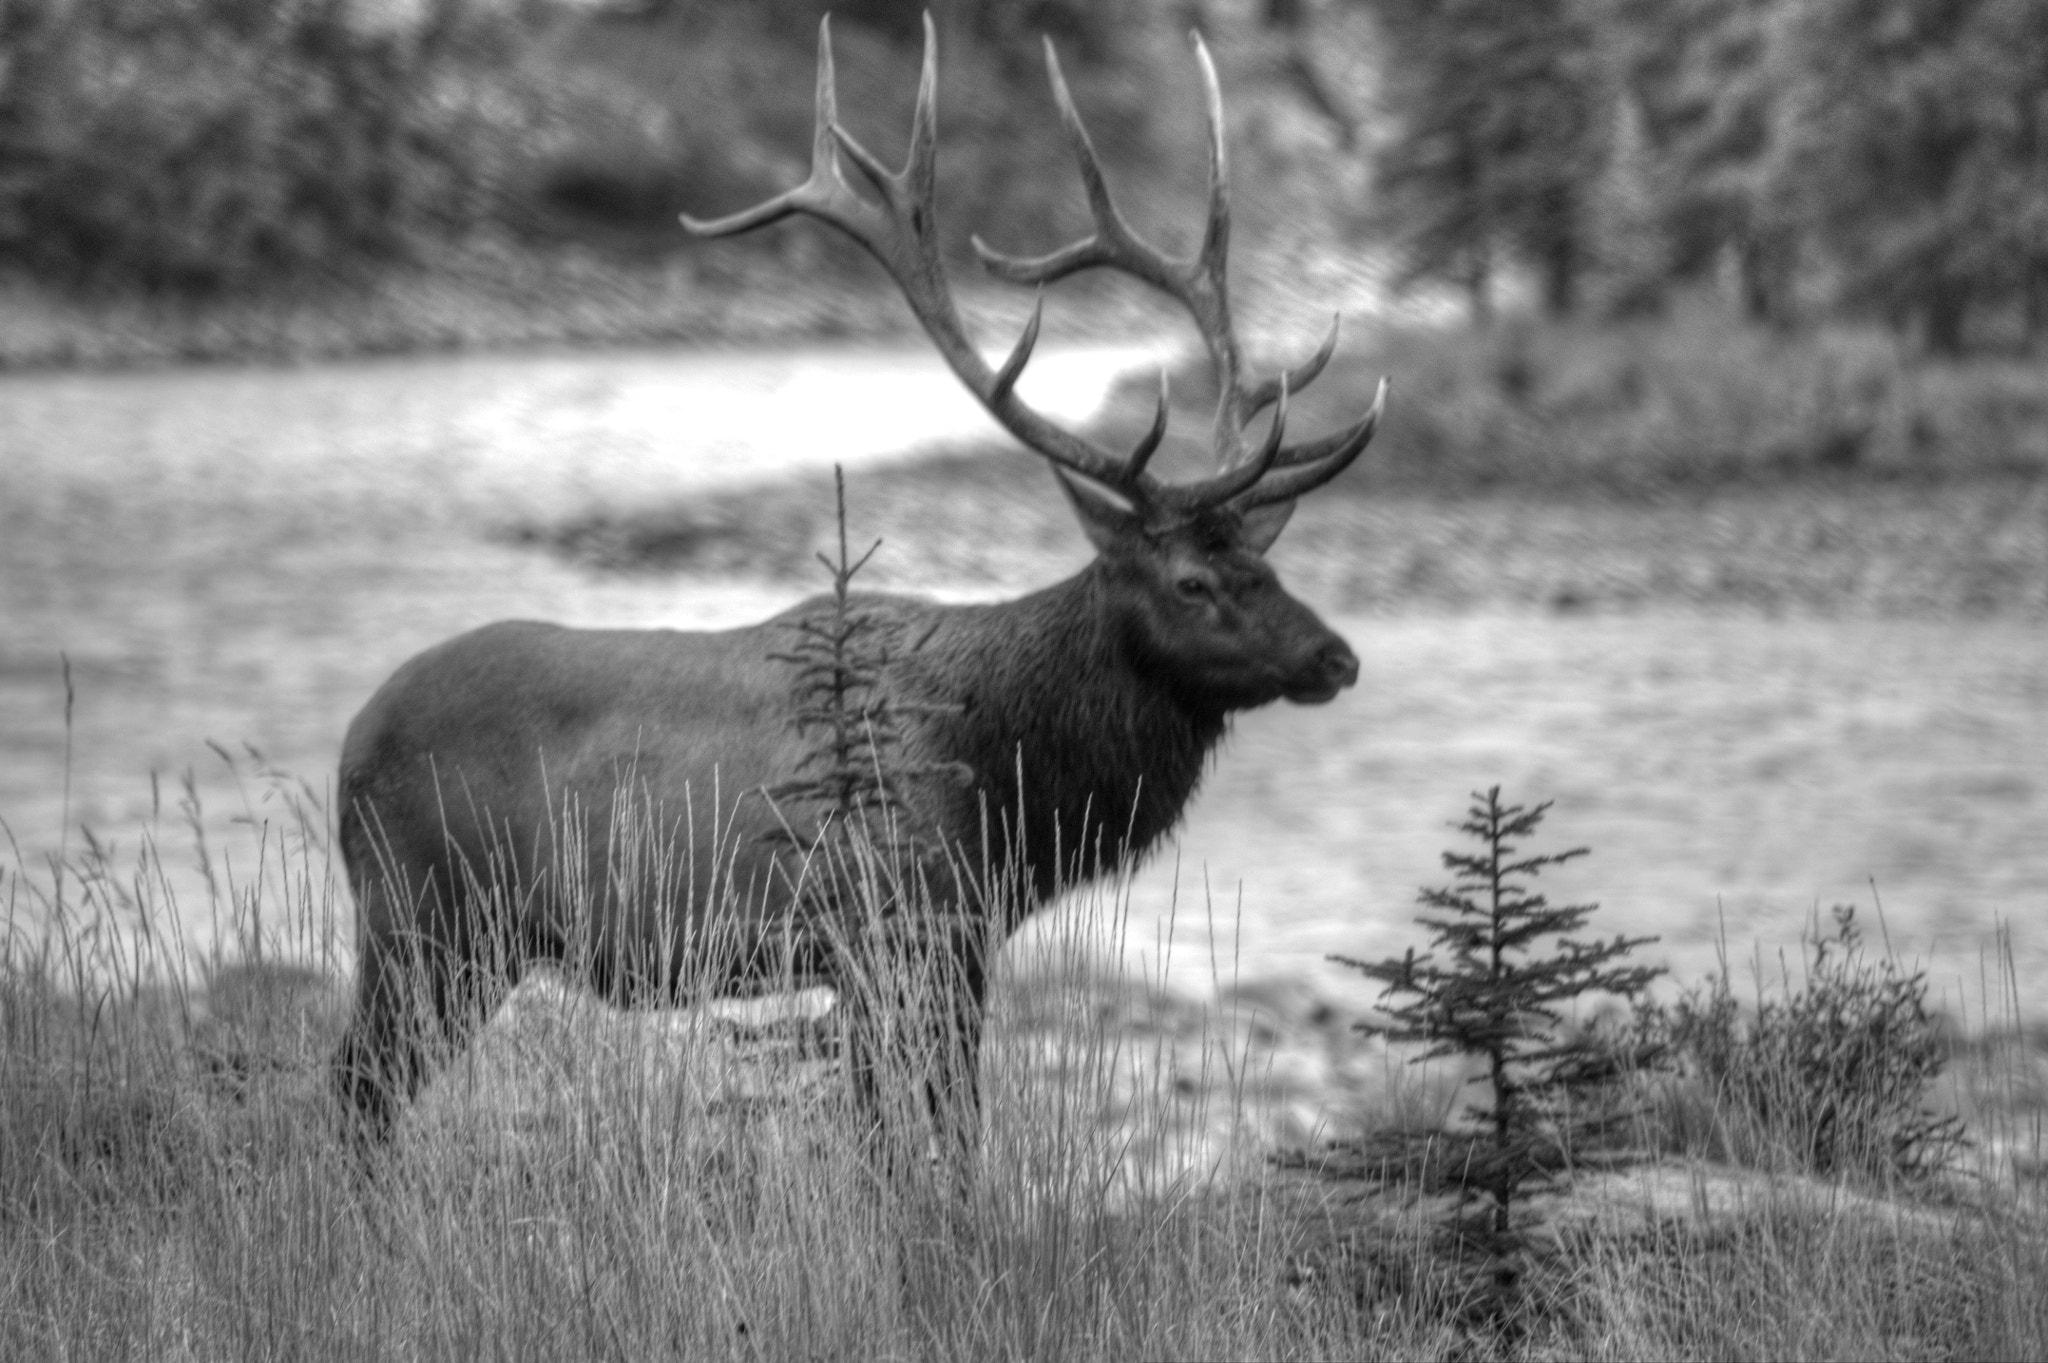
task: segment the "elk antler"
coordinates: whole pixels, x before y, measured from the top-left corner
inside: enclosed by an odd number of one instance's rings
[[[1235,500],[1243,509],[1290,499],[1326,482],[1352,462],[1370,439],[1385,405],[1385,380],[1369,413],[1358,424],[1316,442],[1282,447],[1287,397],[1317,377],[1335,351],[1337,324],[1310,360],[1270,381],[1246,386],[1224,285],[1229,218],[1220,93],[1212,61],[1198,34],[1193,39],[1205,86],[1210,144],[1210,212],[1201,248],[1191,260],[1177,261],[1142,243],[1115,208],[1087,133],[1070,97],[1052,45],[1045,42],[1049,75],[1064,127],[1076,152],[1096,226],[1093,235],[1044,257],[1024,259],[1002,255],[975,238],[976,250],[992,272],[1042,290],[1023,332],[1002,367],[992,371],[964,331],[940,261],[936,225],[936,34],[927,12],[922,67],[909,149],[902,170],[892,172],[838,123],[829,18],[821,19],[811,171],[804,183],[748,210],[708,221],[682,215],[685,229],[705,238],[738,234],[800,212],[835,226],[854,238],[886,267],[948,365],[998,422],[1027,447],[1069,470],[1114,489],[1138,505],[1189,514]],[[1035,347],[1042,317],[1043,285],[1098,265],[1130,274],[1180,302],[1194,319],[1218,373],[1220,392],[1215,435],[1219,473],[1193,483],[1165,484],[1145,471],[1163,438],[1168,418],[1168,387],[1162,371],[1156,416],[1146,435],[1122,459],[1050,421],[1018,399],[1014,387]],[[1256,451],[1246,452],[1245,425],[1269,404],[1276,408],[1269,434]],[[874,189],[878,202],[855,193],[840,171],[842,150]]]

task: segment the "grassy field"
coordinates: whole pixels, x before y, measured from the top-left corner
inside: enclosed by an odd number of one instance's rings
[[[1567,1357],[1860,1358],[2035,1357],[2048,1347],[2040,1117],[2048,1094],[2040,1044],[1991,1017],[1952,1056],[1975,1147],[1933,1179],[1811,1173],[1696,1077],[1656,1081],[1629,1161],[1604,1160],[1536,1229],[1512,1320],[1478,1310],[1474,1274],[1432,1230],[1445,1205],[1422,1187],[1381,1187],[1313,1159],[1280,1169],[1262,1135],[1261,1095],[1294,1046],[1347,1045],[1371,1119],[1352,1148],[1442,1119],[1455,1075],[1406,1069],[1372,1041],[1283,1035],[1269,1018],[1174,1004],[1145,981],[1104,972],[1099,940],[1120,931],[1115,893],[1008,963],[984,1060],[990,1102],[978,1159],[897,1158],[889,1175],[852,1130],[847,1094],[804,1009],[617,1013],[549,977],[523,985],[481,1041],[430,1088],[390,1151],[366,1161],[337,1135],[324,1064],[342,1018],[349,962],[334,927],[346,917],[318,806],[274,780],[236,847],[191,845],[173,799],[132,854],[117,860],[89,836],[57,863],[0,871],[9,928],[0,978],[0,1351],[17,1358],[409,1357]],[[232,916],[239,940],[209,960],[186,950],[178,924],[206,908]],[[179,905],[167,897],[166,857],[204,863],[215,906]]]

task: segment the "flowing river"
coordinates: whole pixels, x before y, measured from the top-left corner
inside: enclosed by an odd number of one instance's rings
[[[739,581],[599,575],[505,540],[506,524],[648,505],[836,460],[856,467],[991,429],[936,361],[918,352],[612,353],[0,377],[0,817],[15,845],[0,855],[0,911],[27,933],[51,856],[79,853],[87,827],[118,863],[155,827],[187,940],[212,941],[211,906],[232,902],[162,830],[190,771],[199,828],[231,873],[252,874],[273,797],[248,750],[324,795],[348,718],[399,661],[450,633],[510,615],[589,625],[711,627],[753,620],[795,598],[797,589]],[[2031,622],[1782,618],[1672,611],[1609,616],[1414,613],[1336,620],[1364,660],[1360,685],[1324,709],[1270,708],[1241,721],[1176,844],[1128,886],[1128,951],[1194,989],[1217,983],[1300,997],[1363,993],[1325,954],[1384,955],[1416,943],[1414,888],[1445,880],[1438,857],[1470,791],[1500,782],[1512,799],[1556,798],[1548,844],[1595,849],[1555,877],[1554,900],[1599,899],[1596,931],[1660,934],[1650,953],[1690,981],[1714,967],[1723,937],[1742,980],[1756,961],[1773,977],[1814,913],[1845,902],[1901,956],[1930,964],[1937,991],[1978,1015],[2003,924],[2023,1006],[2048,950],[2048,636]],[[1091,412],[1118,371],[1147,357],[1129,349],[1056,352],[1033,365],[1029,398],[1068,421]],[[74,698],[68,729],[61,658],[68,658]]]

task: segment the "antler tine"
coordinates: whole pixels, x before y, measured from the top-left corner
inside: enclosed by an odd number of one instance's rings
[[[1330,481],[1351,464],[1370,442],[1382,417],[1390,389],[1389,380],[1383,377],[1377,387],[1375,399],[1367,414],[1354,426],[1333,436],[1275,457],[1271,464],[1289,470],[1247,491],[1235,504],[1241,511],[1296,498]]]
[[[1013,348],[1012,352],[996,375],[991,390],[991,397],[997,401],[1008,395],[1028,362],[1037,340],[1042,322],[1043,295],[1042,290],[1034,301],[1033,310],[1024,330]]]
[[[1267,438],[1257,457],[1257,461],[1271,468],[1280,450],[1286,422],[1289,391],[1288,375],[1284,374],[1280,377],[1276,409]]]
[[[1194,314],[1217,373],[1218,399],[1214,422],[1214,444],[1219,469],[1227,471],[1244,464],[1243,430],[1251,415],[1242,381],[1242,359],[1230,316],[1227,286],[1227,262],[1230,228],[1228,159],[1220,84],[1212,57],[1198,29],[1190,34],[1202,83],[1209,157],[1207,216],[1200,248],[1185,270],[1193,297],[1187,305]]]
[[[1169,377],[1163,366],[1159,372],[1159,389],[1156,409],[1153,423],[1128,456],[1125,467],[1126,476],[1134,480],[1142,477],[1147,464],[1160,445],[1167,430],[1170,406]]]
[[[1273,467],[1280,454],[1286,418],[1286,392],[1284,382],[1269,435],[1251,458],[1203,481],[1185,485],[1170,485],[1157,491],[1158,500],[1192,511],[1220,505],[1254,489]]]
[[[1223,286],[1230,231],[1227,156],[1220,85],[1212,58],[1198,30],[1190,34],[1203,81],[1206,123],[1209,136],[1209,202],[1203,240],[1196,257],[1221,293]]]
[[[1333,314],[1331,326],[1319,348],[1310,359],[1278,376],[1253,386],[1246,392],[1244,416],[1248,421],[1278,398],[1283,383],[1289,391],[1298,394],[1318,377],[1333,357],[1338,343],[1342,314]]]

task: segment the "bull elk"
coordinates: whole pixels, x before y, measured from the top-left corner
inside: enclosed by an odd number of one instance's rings
[[[803,213],[842,229],[884,265],[955,375],[1014,438],[1047,461],[1098,555],[1076,576],[1012,601],[965,605],[871,596],[861,604],[902,626],[878,685],[905,714],[904,754],[965,771],[962,782],[927,782],[907,798],[919,835],[944,848],[959,873],[940,908],[982,928],[958,940],[954,1085],[975,1109],[975,1055],[984,995],[982,951],[1063,886],[1133,864],[1176,825],[1233,713],[1277,700],[1321,704],[1355,682],[1359,664],[1347,644],[1282,587],[1264,557],[1302,495],[1336,477],[1368,444],[1385,404],[1386,384],[1357,423],[1313,442],[1283,444],[1287,400],[1323,370],[1336,345],[1336,325],[1308,361],[1261,383],[1246,380],[1224,292],[1229,210],[1220,92],[1208,51],[1194,43],[1206,97],[1209,162],[1208,220],[1196,254],[1176,260],[1140,240],[1117,209],[1048,41],[1048,76],[1092,208],[1093,233],[1061,250],[1027,260],[973,245],[997,276],[1038,287],[1093,267],[1123,272],[1169,295],[1194,318],[1218,377],[1214,475],[1170,483],[1146,471],[1167,427],[1165,379],[1151,429],[1121,457],[1029,408],[1015,390],[1038,335],[1042,298],[1006,361],[992,369],[970,341],[949,294],[935,226],[935,39],[929,18],[907,164],[892,172],[837,123],[829,23],[821,25],[811,175],[801,186],[732,217],[683,223],[697,236],[726,237]],[[359,976],[353,1017],[334,1064],[341,1099],[380,1140],[429,1073],[431,1056],[462,1048],[527,965],[560,961],[607,1000],[681,1006],[701,992],[736,994],[787,978],[791,932],[808,909],[782,862],[771,787],[790,779],[806,748],[796,728],[788,629],[819,600],[758,625],[720,632],[584,631],[531,622],[498,622],[440,644],[404,663],[350,724],[340,765],[340,841],[358,912]],[[962,888],[1004,881],[1022,887],[1012,898],[973,896]],[[858,194],[842,174],[843,156],[871,190]],[[1247,429],[1269,407],[1274,416],[1255,445]]]

